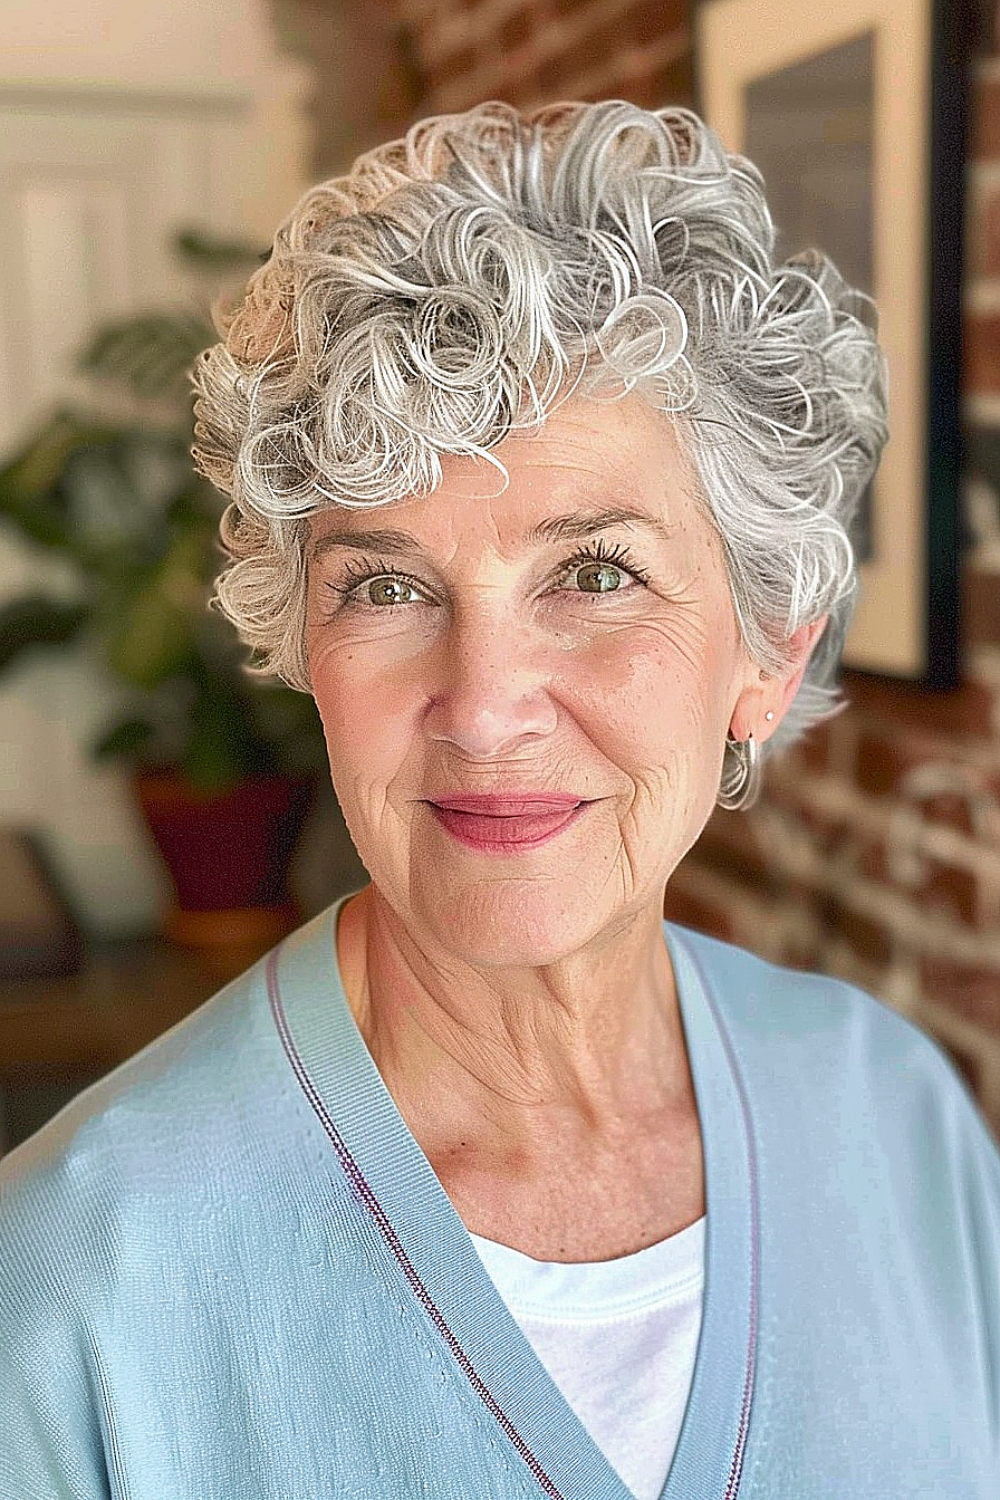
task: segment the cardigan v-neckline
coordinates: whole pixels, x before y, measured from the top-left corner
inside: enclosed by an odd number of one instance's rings
[[[272,1010],[289,1062],[326,1132],[346,1176],[463,1374],[540,1491],[556,1500],[634,1500],[628,1489],[545,1369],[487,1274],[465,1226],[383,1082],[346,999],[337,959],[335,923],[349,892],[283,942],[267,962],[267,981]],[[740,1486],[754,1388],[758,1311],[758,1185],[748,1107],[730,1041],[702,961],[707,952],[687,930],[664,921],[663,934],[672,961],[702,1134],[706,1195],[706,1263],[701,1330],[688,1400],[673,1460],[660,1500],[735,1500]]]

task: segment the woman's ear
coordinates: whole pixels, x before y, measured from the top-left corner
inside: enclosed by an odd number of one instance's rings
[[[730,731],[734,739],[744,742],[751,732],[758,743],[766,741],[778,728],[797,692],[815,646],[830,616],[824,615],[817,621],[799,628],[789,639],[787,664],[773,677],[758,671],[758,680],[745,688],[736,702],[731,719]]]

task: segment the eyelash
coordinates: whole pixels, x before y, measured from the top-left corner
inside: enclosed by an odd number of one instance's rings
[[[619,543],[607,544],[600,538],[596,543],[580,548],[565,561],[560,578],[560,583],[575,570],[589,562],[606,563],[627,574],[644,586],[649,582],[649,574],[633,561],[627,547]],[[386,577],[397,579],[418,589],[422,587],[416,580],[380,560],[376,567],[357,565],[349,561],[344,565],[341,581],[327,580],[324,587],[340,596],[345,603],[362,585],[375,579]],[[382,610],[390,610],[405,606],[390,604],[367,607]],[[605,597],[601,592],[593,597]],[[608,590],[609,595],[619,590]]]

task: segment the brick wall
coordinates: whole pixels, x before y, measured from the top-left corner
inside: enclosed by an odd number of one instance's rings
[[[978,58],[972,72],[972,128],[967,169],[964,406],[968,459],[963,495],[965,543],[961,594],[962,680],[958,690],[940,695],[854,673],[843,674],[850,708],[769,769],[766,795],[755,809],[743,814],[715,813],[700,843],[675,874],[667,899],[670,913],[777,959],[844,976],[868,988],[937,1036],[959,1064],[1000,1133],[1000,56]]]
[[[487,98],[501,98],[524,107],[557,99],[626,97],[648,108],[665,100],[691,102],[692,76],[687,0],[479,0],[396,0],[394,11],[412,39],[412,51],[425,84],[420,113],[457,110]]]
[[[667,914],[784,962],[838,974],[862,984],[935,1034],[958,1061],[995,1127],[1000,1130],[1000,174],[1000,55],[977,61],[973,81],[974,125],[968,172],[965,405],[976,463],[965,488],[967,546],[962,587],[963,670],[959,690],[938,695],[856,674],[844,675],[850,707],[768,771],[767,791],[759,806],[741,815],[718,812],[669,885]],[[396,0],[390,11],[407,59],[407,92],[396,121],[498,97],[525,106],[559,98],[627,97],[646,106],[693,102],[689,0]]]

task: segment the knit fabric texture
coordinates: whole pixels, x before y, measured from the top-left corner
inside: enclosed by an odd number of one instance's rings
[[[336,965],[336,902],[162,1038],[84,1093],[0,1164],[0,1497],[4,1500],[504,1500],[629,1500],[629,1491],[545,1370],[488,1276],[470,1237],[385,1087],[351,1014]],[[775,967],[738,948],[665,922],[701,1124],[707,1177],[704,1308],[691,1387],[661,1500],[996,1500],[1000,1492],[1000,1154],[961,1076],[934,1041],[893,1010],[846,983]]]

